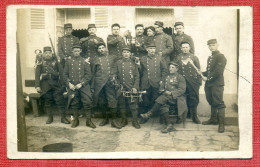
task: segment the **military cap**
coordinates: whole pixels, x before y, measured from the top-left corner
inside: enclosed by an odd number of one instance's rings
[[[215,39],[211,39],[207,41],[207,45],[213,44],[217,43],[217,40]]]
[[[111,28],[116,27],[116,26],[120,28],[120,25],[117,23],[113,23],[115,24],[112,24]]]
[[[147,47],[156,47],[155,43],[152,42],[148,44]]]
[[[79,45],[74,45],[73,44],[72,49],[76,48],[80,48],[81,50],[81,46]]]
[[[99,47],[100,46],[102,45],[106,47],[106,44],[103,42],[101,42],[97,44],[97,50]]]
[[[188,41],[185,41],[181,42],[180,46],[182,46],[182,44],[189,44],[189,46],[191,46],[189,42]]]
[[[179,26],[179,25],[184,26],[184,23],[182,22],[175,22],[175,23],[174,27]]]
[[[88,27],[87,31],[89,28],[96,28],[95,24],[89,24]]]
[[[131,49],[129,47],[126,47],[122,48],[122,52],[124,50],[127,50],[131,52]]]
[[[70,23],[66,23],[68,24],[64,24],[64,29],[68,28],[72,28],[72,24]]]
[[[147,27],[147,30],[150,29],[154,32],[155,32],[155,28],[152,26]]]
[[[179,65],[173,61],[172,61],[167,65],[171,66],[169,65],[175,65],[173,66],[179,67]]]
[[[143,24],[138,24],[135,26],[135,30],[137,27],[143,27],[144,28]]]
[[[48,51],[52,51],[51,47],[49,46],[47,46],[43,48],[43,52]]]
[[[157,26],[163,27],[164,23],[160,21],[156,21],[154,24],[155,25],[159,25]]]

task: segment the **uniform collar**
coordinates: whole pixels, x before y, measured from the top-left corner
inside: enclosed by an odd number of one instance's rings
[[[159,33],[156,33],[156,37],[158,35],[163,35],[165,33],[163,32]]]
[[[212,55],[214,55],[220,53],[217,49],[216,51],[212,51]]]
[[[77,59],[76,60],[80,59],[81,56],[76,56],[78,57],[73,56],[73,59]]]
[[[148,54],[147,56],[148,58],[152,58],[155,57],[156,54],[152,55],[153,54]]]
[[[131,59],[129,58],[126,59],[126,58],[121,59],[124,61],[122,62],[131,62]]]
[[[184,32],[180,35],[177,33],[176,32],[176,36],[181,36],[179,37],[183,36],[185,33]]]
[[[92,35],[89,35],[89,37],[96,37],[96,34]]]
[[[143,37],[145,35],[141,34],[143,35],[136,35],[136,37]]]
[[[65,37],[71,37],[73,35],[71,34],[69,35],[65,35]]]

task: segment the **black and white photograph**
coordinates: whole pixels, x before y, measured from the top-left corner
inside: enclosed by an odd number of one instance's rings
[[[252,44],[252,7],[207,7],[101,6],[10,5],[7,9],[7,110],[7,158],[18,159],[159,159],[252,158]]]

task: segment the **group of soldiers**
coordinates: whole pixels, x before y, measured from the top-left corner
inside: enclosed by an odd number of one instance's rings
[[[64,24],[65,35],[58,40],[58,56],[53,55],[52,47],[44,47],[41,61],[36,60],[35,81],[35,85],[36,89],[44,99],[44,104],[48,117],[47,124],[53,123],[53,116],[51,106],[55,101],[61,114],[61,123],[70,124],[65,113],[66,107],[73,114],[71,127],[74,128],[79,125],[79,111],[82,106],[86,114],[86,126],[96,129],[96,125],[91,121],[91,112],[94,107],[98,107],[102,111],[103,119],[99,126],[103,126],[109,123],[108,110],[112,116],[111,126],[120,129],[128,124],[127,115],[127,111],[130,110],[132,117],[132,125],[139,130],[141,124],[145,123],[153,114],[160,113],[160,121],[166,125],[160,132],[167,133],[175,130],[173,123],[170,119],[169,113],[175,111],[178,116],[177,123],[181,123],[185,126],[186,117],[191,118],[195,124],[200,124],[201,122],[197,115],[197,107],[199,103],[199,89],[204,79],[205,83],[205,91],[207,100],[211,107],[211,116],[209,120],[202,123],[204,125],[219,125],[218,132],[223,133],[224,131],[225,105],[223,100],[224,80],[223,74],[226,63],[226,59],[223,54],[218,51],[218,44],[216,39],[209,40],[207,44],[212,54],[208,59],[207,64],[207,68],[205,72],[201,72],[200,65],[198,57],[194,55],[195,50],[192,38],[184,33],[184,26],[183,22],[176,22],[174,26],[177,33],[171,36],[164,33],[163,28],[164,24],[160,21],[156,21],[153,26],[147,27],[147,37],[144,33],[145,28],[141,23],[135,26],[136,36],[132,37],[130,31],[125,31],[121,37],[120,32],[120,25],[116,23],[111,26],[112,34],[107,36],[107,46],[102,38],[96,36],[97,29],[95,24],[89,24],[87,29],[90,35],[87,37],[79,39],[72,35],[72,24]],[[120,113],[121,121],[117,121],[118,113]],[[68,99],[67,103],[64,97],[67,94]],[[142,118],[138,121],[138,117]]]

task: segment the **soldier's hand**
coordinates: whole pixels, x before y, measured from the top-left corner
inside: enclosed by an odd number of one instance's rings
[[[173,94],[169,91],[165,91],[164,94],[169,95]]]
[[[69,83],[69,88],[74,91],[75,90],[75,86],[73,84]]]
[[[158,52],[158,53],[161,57],[163,54],[162,52]]]
[[[90,57],[89,57],[85,59],[85,62],[89,64],[90,64]]]
[[[137,93],[137,89],[136,88],[132,88],[132,92],[136,94]]]
[[[76,89],[80,89],[82,87],[82,83],[80,83],[76,85]]]
[[[93,40],[95,44],[98,44],[98,40],[95,39]]]
[[[201,76],[203,81],[207,81],[207,77],[203,76]]]
[[[36,87],[36,91],[39,93],[43,92],[42,91],[40,87]]]
[[[80,39],[79,43],[82,43],[88,39],[88,38],[83,37],[83,38]]]

